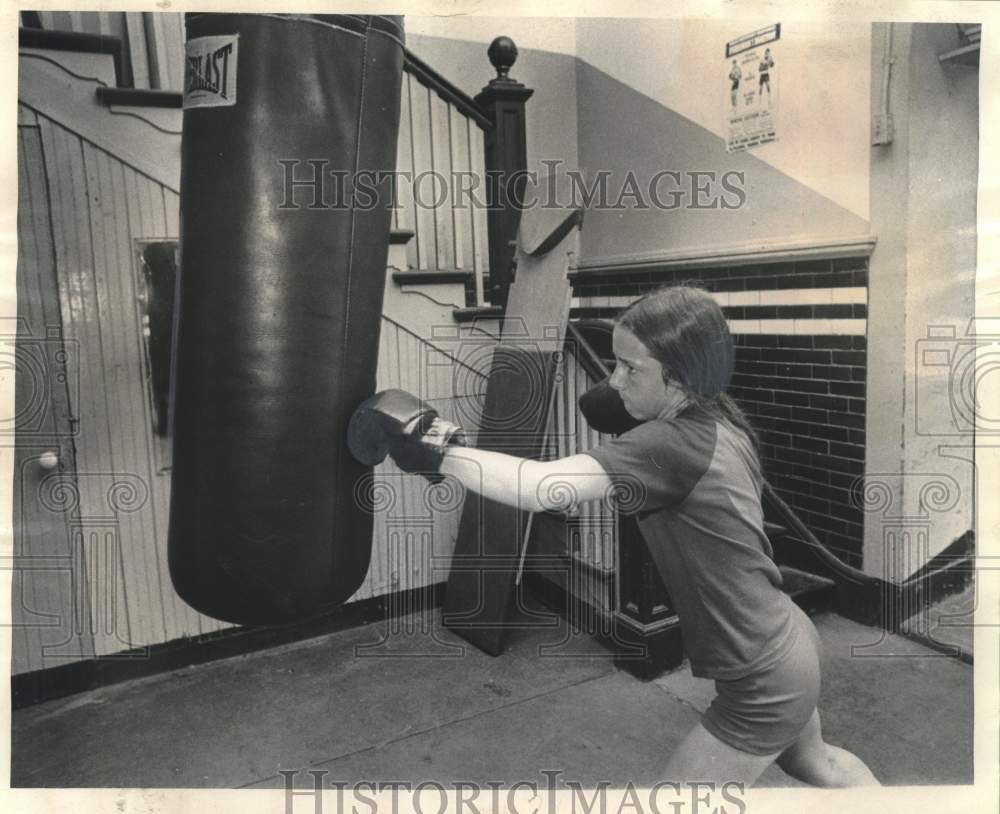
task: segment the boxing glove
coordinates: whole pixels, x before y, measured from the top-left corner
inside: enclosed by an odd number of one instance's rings
[[[354,412],[349,422],[347,441],[349,450],[355,459],[362,464],[372,466],[383,461],[387,454],[404,472],[421,474],[433,483],[441,481],[440,466],[447,445],[466,445],[463,429],[439,417],[433,408],[406,391],[390,389],[378,393],[363,402]]]
[[[611,387],[609,379],[605,379],[580,396],[578,402],[581,412],[589,425],[599,432],[609,434],[621,434],[643,423],[629,414],[618,391]]]

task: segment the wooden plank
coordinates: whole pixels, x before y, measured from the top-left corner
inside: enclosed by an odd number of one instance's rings
[[[24,55],[19,58],[18,98],[37,113],[46,117],[112,154],[119,159],[173,190],[179,190],[180,168],[180,118],[178,114],[176,132],[165,132],[139,116],[117,116],[96,100],[96,89],[101,86],[96,80],[76,78],[57,65]]]
[[[473,267],[475,278],[477,305],[486,305],[484,290],[484,278],[489,272],[489,259],[487,213],[485,206],[473,206],[471,222],[472,230]],[[484,143],[482,131],[467,120],[469,135],[470,166],[472,171],[480,176],[479,200],[486,202]]]
[[[127,12],[124,14],[125,20],[125,26],[134,87],[146,89],[152,87],[150,83],[149,58],[146,40],[145,25],[142,12]]]
[[[167,71],[167,89],[178,91],[183,91],[184,69],[184,38],[183,15],[179,13],[163,13],[156,16],[162,23],[164,31],[165,59]]]
[[[135,590],[143,590],[142,575],[131,563],[135,540],[141,539],[142,527],[133,514],[115,509],[116,484],[126,484],[126,488],[148,489],[147,485],[122,448],[122,433],[130,431],[121,410],[120,383],[120,330],[114,319],[119,306],[108,295],[108,278],[118,276],[118,270],[109,270],[114,238],[109,236],[109,228],[113,220],[110,191],[105,191],[96,164],[99,159],[92,146],[67,133],[67,143],[72,145],[72,169],[76,182],[79,225],[75,249],[82,285],[88,341],[85,351],[91,360],[91,366],[100,368],[101,376],[93,381],[88,397],[98,399],[93,452],[85,477],[94,479],[94,488],[101,491],[101,504],[93,507],[94,517],[109,518],[84,534],[99,562],[119,570],[121,582],[101,583],[114,585],[118,594],[111,617],[104,615],[108,608],[94,607],[95,616],[116,649],[147,643],[150,637],[145,618],[137,612],[146,595]],[[120,606],[129,622],[128,637],[107,626]],[[103,580],[109,575],[97,573],[94,580]]]
[[[451,163],[453,174],[452,188],[454,193],[451,198],[453,221],[455,264],[456,268],[472,270],[474,265],[472,243],[472,204],[469,193],[463,192],[471,186],[471,158],[469,148],[469,120],[454,107],[450,105],[451,153]]]
[[[130,216],[116,218],[114,240],[117,284],[114,299],[119,303],[117,327],[121,334],[121,351],[123,355],[119,363],[123,370],[120,396],[127,416],[129,452],[132,465],[141,473],[149,488],[149,504],[143,512],[140,536],[135,543],[142,553],[142,568],[155,569],[158,592],[147,595],[146,602],[153,602],[154,595],[159,600],[161,623],[152,626],[161,629],[165,641],[196,631],[196,626],[180,626],[171,617],[176,615],[176,600],[171,586],[165,594],[163,584],[167,577],[164,557],[148,557],[148,547],[159,548],[165,539],[169,491],[163,488],[163,478],[157,473],[158,451],[153,436],[153,421],[148,386],[148,373],[142,325],[142,304],[140,298],[140,282],[134,235],[135,224]],[[107,184],[114,203],[113,210],[119,213],[134,212],[134,198],[130,198],[127,177],[131,179],[133,190],[137,184],[152,183],[119,162],[109,159]]]
[[[156,525],[156,546],[167,616],[167,629],[171,637],[211,632],[231,625],[198,613],[184,602],[175,592],[169,578],[169,569],[167,563],[167,551],[170,485],[170,471],[158,469],[163,441],[156,437],[152,429],[152,417],[150,412],[147,433],[151,448],[151,459],[155,465],[153,475],[154,513]],[[165,236],[171,240],[179,240],[179,196],[174,192],[160,186],[165,223]],[[169,447],[169,438],[164,444]],[[145,376],[150,375],[148,371],[144,371]]]
[[[31,109],[22,104],[18,104],[17,123],[19,127],[37,127],[37,116]]]
[[[16,441],[14,458],[13,533],[15,560],[11,576],[13,640],[12,674],[42,668],[45,645],[64,638],[71,631],[72,619],[65,619],[72,604],[71,589],[52,574],[31,569],[32,559],[50,554],[67,558],[70,552],[65,514],[46,512],[39,498],[41,482],[47,474],[37,464],[38,455],[56,446],[46,440],[56,434],[55,417],[45,398],[50,371],[46,370],[44,351],[40,356],[28,337],[44,341],[47,326],[46,303],[54,297],[54,290],[46,291],[41,280],[44,275],[54,282],[51,254],[43,252],[46,235],[43,163],[37,130],[18,132],[18,266],[16,278],[19,326],[9,325],[11,335],[16,329],[25,343],[17,349],[20,370],[15,378]],[[39,614],[59,614],[61,623],[57,629],[42,627],[55,621]],[[5,336],[4,343],[15,353],[13,340]]]
[[[154,12],[142,12],[147,38],[150,86],[155,89],[169,89],[169,75],[167,63],[167,50],[166,33],[161,19],[161,15]]]
[[[155,492],[155,454],[152,448],[152,422],[144,364],[144,343],[140,327],[140,309],[136,281],[134,249],[129,219],[105,218],[105,255],[109,273],[104,277],[109,308],[104,319],[103,334],[109,336],[108,356],[115,369],[109,400],[119,412],[119,430],[115,435],[118,455],[125,472],[133,472],[147,486],[148,500],[141,510],[123,516],[123,534],[127,527],[131,539],[124,549],[126,567],[131,559],[133,571],[145,582],[146,596],[132,600],[136,630],[145,630],[143,645],[173,639],[177,626],[171,623],[170,603],[165,598],[165,590],[173,593],[166,570],[166,561],[159,551],[164,539],[157,532],[156,514],[158,508]],[[104,155],[94,155],[103,196],[114,203],[110,211],[120,213],[128,210],[121,164]],[[140,183],[152,186],[159,192],[159,186],[145,178]]]
[[[64,321],[58,293],[55,225],[50,218],[49,181],[44,173],[49,162],[41,128],[20,132],[25,148],[20,166],[19,205],[18,221],[20,242],[19,257],[19,312],[26,309],[31,332],[45,342],[50,330],[57,332],[47,341],[59,341],[54,337],[66,336],[62,347],[67,351],[66,384],[54,380],[47,389],[49,417],[46,429],[51,439],[34,450],[34,454],[49,449],[57,450],[64,474],[55,476],[72,489],[75,484],[76,462],[73,443],[70,439],[72,411],[78,406],[70,402],[68,389],[80,375],[79,356],[71,335],[63,331]],[[73,554],[68,510],[61,510],[59,501],[40,501],[36,490],[23,506],[22,522],[16,523],[33,536],[40,534],[42,539],[27,543],[24,550],[31,555],[55,555],[66,560],[65,578],[34,575],[28,579],[29,594],[34,590],[41,607],[64,616],[67,633],[77,621],[85,623],[63,645],[57,646],[65,637],[53,638],[53,630],[26,632],[31,664],[37,668],[91,657],[94,653],[94,641],[89,632],[89,609],[84,601],[82,618],[74,620],[73,611],[77,599],[69,573],[75,569],[78,578],[83,564]],[[26,478],[38,477],[37,464],[22,470]],[[30,444],[23,438],[19,443],[18,455],[29,453]],[[22,494],[32,487],[21,480]],[[35,490],[44,485],[36,482]]]
[[[413,145],[413,162],[415,205],[415,234],[418,269],[436,269],[437,250],[434,211],[429,205],[432,201],[433,191],[430,174],[433,170],[431,138],[430,90],[415,82],[411,82],[411,130]]]
[[[180,227],[179,226],[180,200],[179,194],[162,186],[160,187],[163,198],[163,205],[166,221],[166,235],[168,239],[179,240]]]
[[[434,208],[436,254],[435,263],[436,268],[448,269],[455,266],[453,212],[450,202],[451,165],[450,126],[450,118],[447,103],[436,94],[431,94],[430,99],[432,160],[434,171],[434,191],[429,202]]]
[[[42,23],[42,27],[47,30],[66,31],[72,31],[73,22],[69,12],[56,12],[40,11],[38,13]]]
[[[92,596],[102,596],[100,588],[109,579],[116,589],[116,596],[96,599],[91,608],[97,654],[116,652],[128,647],[134,639],[126,597],[120,537],[117,551],[106,553],[99,518],[106,518],[110,513],[108,483],[116,470],[109,456],[111,429],[103,404],[107,387],[106,368],[101,353],[101,330],[94,276],[95,260],[90,228],[87,181],[83,166],[81,142],[77,135],[56,127],[59,155],[56,167],[62,179],[62,204],[54,218],[65,223],[62,259],[57,245],[57,264],[65,284],[71,320],[71,335],[80,340],[79,351],[84,378],[80,381],[80,428],[78,456],[82,516],[86,524],[81,537],[87,547],[87,565]],[[112,629],[105,624],[112,609],[119,627]],[[101,569],[114,569],[111,574]]]
[[[96,29],[96,22],[91,14],[87,14],[79,11],[69,11],[70,22],[70,26],[69,30],[81,33],[99,33]]]
[[[124,42],[126,37],[126,31],[125,14],[122,12],[97,12],[92,16],[96,17],[96,33],[104,36],[108,36],[118,38]]]
[[[410,74],[404,72],[402,78],[400,105],[400,119],[397,143],[397,163],[396,168],[400,178],[396,188],[396,205],[394,209],[394,229],[413,231],[414,226],[412,176],[413,170],[413,149],[410,125],[411,118],[409,84],[411,80]],[[407,245],[408,254],[413,241]]]
[[[150,536],[148,557],[156,575],[155,590],[161,604],[161,612],[167,640],[186,635],[194,635],[229,626],[197,613],[177,596],[170,581],[166,550],[169,498],[168,484],[153,487],[153,494],[163,497],[154,509],[154,531]],[[130,193],[130,207],[133,213],[129,246],[134,248],[136,240],[169,238],[163,188],[140,175],[126,171]],[[151,410],[145,368],[135,391],[141,391],[143,398],[144,431],[150,448],[154,445]],[[145,358],[144,340],[137,336],[136,356]],[[154,482],[163,480],[159,474],[150,474]],[[155,458],[155,449],[148,453]]]
[[[113,429],[108,435],[106,444],[100,450],[101,469],[96,472],[116,481],[140,482],[138,488],[145,488],[144,480],[122,448],[122,435],[130,431],[130,423],[123,414],[119,396],[120,362],[122,356],[119,332],[114,322],[114,314],[121,309],[116,297],[109,297],[108,280],[117,281],[121,271],[112,265],[115,240],[111,230],[114,214],[110,205],[114,201],[109,191],[105,190],[97,163],[106,164],[102,155],[86,142],[81,144],[83,169],[86,181],[92,259],[93,311],[97,344],[88,350],[95,353],[105,374],[94,396],[100,399],[103,417]],[[142,619],[136,612],[138,604],[148,597],[148,584],[144,584],[144,574],[136,571],[131,562],[133,548],[142,537],[134,517],[117,513],[110,504],[103,511],[113,518],[121,562],[129,618],[131,622],[129,644],[147,643],[148,639]]]
[[[548,254],[530,256],[517,246],[518,273],[510,289],[501,340],[495,349],[476,447],[538,460],[545,450],[545,431],[550,421],[558,356],[563,350],[571,293],[567,275],[571,255],[578,245],[578,229],[564,234]],[[464,504],[442,618],[444,625],[492,656],[502,652],[504,636],[509,626],[516,595],[516,581],[529,515],[526,511],[470,493]],[[543,216],[531,210],[522,217],[522,229],[545,244],[548,240],[534,229],[531,218]],[[545,222],[563,223],[545,212]]]
[[[414,203],[414,181],[416,172],[415,161],[415,143],[413,126],[414,122],[413,107],[416,90],[419,86],[408,73],[404,72],[402,80],[402,91],[406,99],[406,110],[407,118],[405,124],[407,140],[404,145],[404,153],[410,175],[405,183],[406,189],[404,200],[408,201],[411,207],[407,215],[408,228],[414,232],[414,236],[408,243],[406,248],[408,267],[415,269],[420,268],[419,261],[420,257],[419,248],[420,235],[418,225],[420,214]],[[404,124],[401,120],[401,133]]]

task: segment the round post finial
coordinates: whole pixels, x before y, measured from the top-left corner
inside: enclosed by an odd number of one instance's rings
[[[509,80],[508,74],[510,69],[516,61],[518,54],[518,50],[513,40],[506,36],[499,36],[492,41],[487,52],[488,58],[497,72],[497,80]]]

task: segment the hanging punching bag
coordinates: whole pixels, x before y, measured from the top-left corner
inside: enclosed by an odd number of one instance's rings
[[[168,555],[170,574],[178,594],[199,612],[236,624],[265,625],[296,620],[342,603],[356,591],[368,571],[373,519],[355,500],[355,485],[369,470],[356,463],[345,447],[346,428],[353,409],[374,391],[391,209],[391,174],[395,168],[403,51],[402,18],[348,15],[202,14],[186,14],[186,60],[181,173],[181,252],[173,379],[173,456]]]

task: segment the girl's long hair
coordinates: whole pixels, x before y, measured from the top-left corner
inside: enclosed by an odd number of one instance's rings
[[[746,434],[759,458],[759,440],[756,432],[738,405],[725,391],[732,377],[735,355],[733,340],[721,308],[708,291],[694,286],[683,285],[661,288],[648,293],[629,306],[617,319],[617,324],[629,330],[662,365],[665,380],[673,380],[684,389],[692,402],[699,405],[718,418],[724,419]]]

